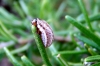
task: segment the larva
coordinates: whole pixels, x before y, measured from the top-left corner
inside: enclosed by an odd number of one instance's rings
[[[37,32],[40,36],[45,47],[49,47],[51,45],[54,38],[54,35],[52,30],[48,23],[46,21],[38,19],[37,17],[36,20],[35,18],[32,22],[32,26],[33,25],[37,28]]]

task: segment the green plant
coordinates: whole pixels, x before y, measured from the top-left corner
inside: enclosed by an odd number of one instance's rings
[[[50,1],[52,0],[2,0],[0,4],[1,4],[0,11],[0,61],[2,61],[5,57],[5,52],[7,56],[7,57],[13,65],[18,66],[40,66],[46,64],[44,65],[53,66],[82,66],[86,63],[91,65],[94,66],[99,66],[100,64],[99,60],[100,48],[100,24],[99,22],[100,18],[99,7],[100,1],[98,0],[54,0]],[[40,38],[39,38],[37,33],[34,32],[35,28],[31,25],[31,21],[35,18],[38,18],[46,21],[51,27],[53,31],[54,35],[54,39],[53,43],[50,47],[46,48],[44,48]],[[33,27],[31,31],[31,26]],[[32,32],[33,30],[33,34]],[[41,47],[42,45],[42,49]],[[43,54],[44,52],[44,56]]]

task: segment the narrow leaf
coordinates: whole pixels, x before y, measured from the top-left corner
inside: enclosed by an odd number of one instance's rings
[[[100,38],[93,33],[88,29],[86,28],[81,24],[71,17],[69,16],[65,16],[65,17],[67,20],[68,21],[76,27],[84,34],[89,38],[95,42],[95,43],[99,45],[97,46],[100,46]]]

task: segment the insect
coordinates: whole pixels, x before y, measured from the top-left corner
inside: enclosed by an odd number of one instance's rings
[[[40,36],[45,47],[49,47],[52,43],[52,42],[54,39],[54,35],[52,30],[48,23],[46,21],[38,19],[37,17],[36,20],[35,18],[32,22],[32,26],[33,25],[36,27],[37,31],[37,32]]]

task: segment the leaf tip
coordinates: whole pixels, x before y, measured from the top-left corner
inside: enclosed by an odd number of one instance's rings
[[[66,15],[65,18],[66,19],[70,16]]]
[[[34,25],[32,25],[31,27],[33,34],[36,30],[36,29]]]

